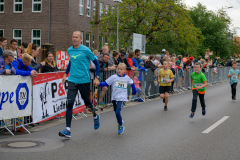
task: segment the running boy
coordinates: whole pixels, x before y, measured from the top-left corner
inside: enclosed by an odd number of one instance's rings
[[[207,85],[207,80],[205,76],[201,71],[201,64],[198,62],[197,61],[194,65],[194,68],[195,72],[192,72],[190,78],[191,76],[191,82],[193,97],[192,102],[192,106],[191,110],[192,112],[189,117],[192,118],[193,118],[196,110],[197,104],[197,97],[199,96],[200,101],[202,108],[202,115],[204,116],[206,113],[205,99],[204,98],[205,92],[205,88]]]
[[[117,68],[117,74],[115,75],[110,76],[105,82],[102,82],[98,85],[102,87],[112,85],[112,97],[111,97],[114,109],[118,123],[118,133],[119,135],[123,133],[125,128],[123,125],[123,123],[121,115],[121,109],[123,106],[124,102],[128,101],[127,96],[127,87],[129,83],[132,87],[133,93],[134,96],[136,93],[136,89],[132,79],[128,76],[124,74],[126,71],[127,66],[126,65],[125,63],[119,63],[118,67]]]
[[[240,78],[240,72],[237,68],[236,70],[237,66],[237,64],[238,63],[234,62],[232,64],[232,69],[229,71],[228,78],[230,77],[230,82],[229,82],[231,86],[232,98],[232,100],[236,100],[236,87],[238,82],[238,78]]]
[[[163,99],[163,103],[165,103],[164,110],[165,111],[169,110],[168,109],[167,106],[169,98],[169,93],[171,90],[171,84],[174,80],[174,76],[172,72],[169,68],[169,63],[166,61],[164,61],[163,64],[163,69],[160,69],[158,79],[159,86],[160,98]]]

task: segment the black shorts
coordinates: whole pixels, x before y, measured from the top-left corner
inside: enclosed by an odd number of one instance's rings
[[[164,94],[165,92],[169,93],[171,89],[171,86],[160,86],[159,88],[159,92],[160,94]]]

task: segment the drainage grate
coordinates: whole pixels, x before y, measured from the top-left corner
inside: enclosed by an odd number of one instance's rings
[[[16,149],[20,149],[35,148],[40,147],[46,144],[44,142],[27,140],[28,141],[10,141],[0,142],[0,148]]]

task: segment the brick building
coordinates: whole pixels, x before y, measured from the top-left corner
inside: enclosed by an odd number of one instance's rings
[[[53,44],[57,50],[65,50],[71,46],[72,44],[71,40],[72,32],[76,30],[81,30],[83,37],[83,44],[89,47],[94,47],[94,35],[90,33],[91,27],[90,22],[94,20],[93,17],[95,11],[95,7],[96,3],[95,0],[0,0],[0,37],[3,36],[8,39],[8,43],[13,38],[18,40],[19,45],[23,42],[32,42],[40,46],[47,43]],[[116,5],[116,2],[113,2],[113,0],[100,0],[100,15],[104,13],[104,9],[108,10],[112,6]],[[105,43],[105,39],[101,36],[99,36],[100,43],[100,48]]]

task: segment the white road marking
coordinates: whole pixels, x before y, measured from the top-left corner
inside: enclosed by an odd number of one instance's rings
[[[217,127],[218,126],[229,118],[229,116],[224,116],[224,117],[208,128],[204,131],[201,133],[206,133],[207,134]]]

